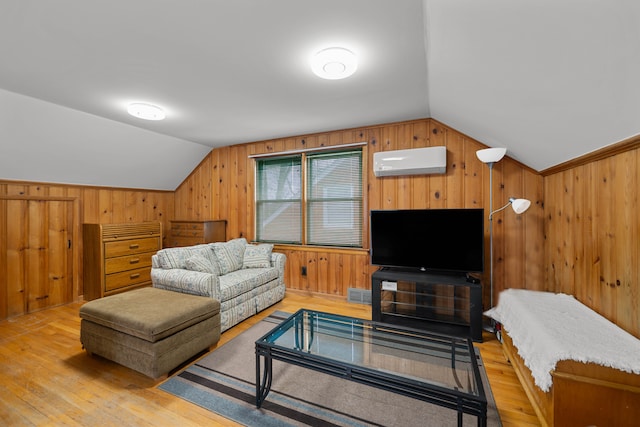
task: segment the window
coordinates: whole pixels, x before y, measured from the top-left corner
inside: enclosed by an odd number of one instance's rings
[[[257,161],[256,184],[256,213],[257,225],[256,240],[263,241],[285,243],[300,243],[302,235],[302,211],[301,207],[302,197],[301,155],[282,158],[266,159]]]
[[[338,152],[304,153],[283,157],[256,160],[256,237],[258,241],[298,244],[349,247],[362,247],[363,210],[362,205],[362,151],[358,149]]]

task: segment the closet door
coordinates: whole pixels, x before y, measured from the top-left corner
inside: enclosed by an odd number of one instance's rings
[[[72,201],[44,200],[23,200],[9,199],[0,204],[0,227],[2,231],[0,254],[2,267],[0,275],[1,285],[0,293],[5,295],[6,306],[0,307],[0,318],[6,318],[42,309],[51,306],[71,302],[73,298],[72,252],[71,247],[72,237],[73,205]]]

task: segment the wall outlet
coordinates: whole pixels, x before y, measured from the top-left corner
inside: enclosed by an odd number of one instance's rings
[[[301,269],[301,274],[302,276],[306,276],[307,274],[307,268],[306,266],[302,266]]]

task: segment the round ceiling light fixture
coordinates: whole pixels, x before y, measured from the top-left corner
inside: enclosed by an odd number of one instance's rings
[[[150,104],[146,103],[130,103],[127,110],[129,114],[135,117],[146,120],[161,120],[165,119],[166,115],[163,109],[155,105]]]
[[[314,55],[311,62],[311,67],[314,73],[321,78],[333,80],[342,79],[351,76],[357,69],[357,62],[356,55],[351,51],[347,49],[339,47],[332,47],[321,50]]]

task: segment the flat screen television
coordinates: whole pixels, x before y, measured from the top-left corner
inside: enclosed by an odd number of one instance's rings
[[[416,209],[414,210],[374,210],[370,211],[371,261],[373,265],[433,272],[467,273],[482,272],[484,268],[484,209]]]

